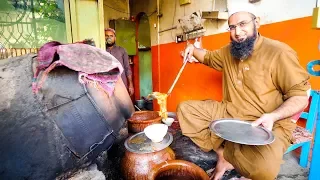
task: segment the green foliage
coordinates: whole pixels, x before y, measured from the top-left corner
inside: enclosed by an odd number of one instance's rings
[[[42,16],[42,18],[45,18],[62,22],[65,22],[65,19],[63,5],[63,0],[34,0],[34,12]]]
[[[20,14],[24,16],[22,21],[18,22],[12,21],[12,27],[23,26],[23,32],[13,32],[16,34],[20,33],[20,37],[17,41],[13,43],[7,42],[10,47],[23,48],[33,48],[42,46],[45,43],[53,40],[63,42],[67,42],[66,35],[65,17],[64,10],[64,5],[63,0],[4,0],[0,0],[3,3],[0,3],[7,7],[6,12],[11,12],[11,20],[16,17],[16,14]],[[11,28],[4,28],[5,31]],[[4,11],[1,7],[0,11]]]

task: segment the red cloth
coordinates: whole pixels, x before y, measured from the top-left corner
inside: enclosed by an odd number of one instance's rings
[[[65,66],[75,71],[79,72],[79,77],[80,83],[87,83],[87,81],[81,81],[80,78],[84,76],[85,78],[100,84],[105,90],[107,92],[111,95],[114,89],[115,82],[119,79],[123,70],[121,63],[114,57],[109,53],[99,48],[94,47],[86,44],[67,44],[65,45],[61,45],[49,47],[47,47],[38,53],[43,55],[38,59],[39,63],[37,69],[41,70],[44,68],[46,68],[44,72],[37,85],[35,85],[34,90],[36,93],[38,89],[40,89],[45,80],[48,73],[57,66]],[[55,53],[58,55],[58,59],[53,59],[56,58]],[[51,53],[42,53],[46,51]],[[46,54],[45,56],[42,54]]]

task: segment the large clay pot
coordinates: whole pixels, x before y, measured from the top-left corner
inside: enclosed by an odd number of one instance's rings
[[[154,166],[161,163],[169,160],[173,160],[175,159],[175,155],[173,151],[170,147],[168,147],[164,149],[163,150],[151,153],[140,154],[138,153],[134,153],[127,150],[126,151],[121,163],[121,167],[123,175],[126,180],[146,180],[148,179],[148,175]]]
[[[128,119],[128,131],[132,133],[136,133],[141,132],[145,129],[144,128],[152,124],[159,123],[161,123],[161,119],[162,119],[159,115],[159,113],[155,111],[138,111],[134,113],[130,119]]]
[[[205,171],[198,166],[190,162],[182,160],[170,160],[154,166],[148,176],[148,180],[168,180],[172,179],[177,180],[209,180],[209,177]]]

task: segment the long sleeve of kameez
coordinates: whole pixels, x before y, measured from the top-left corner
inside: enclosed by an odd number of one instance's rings
[[[281,91],[284,96],[284,100],[285,100],[293,96],[305,96],[309,95],[309,91],[311,88],[309,81],[309,76],[305,69],[303,69],[299,63],[299,61],[296,53],[292,50],[293,51],[285,51],[280,54],[278,59],[275,63],[274,66],[274,70],[272,74],[273,81],[277,88]]]
[[[223,53],[224,49],[219,49],[217,50],[211,51],[207,51],[205,55],[203,64],[204,64],[219,71],[222,71],[223,65]]]
[[[129,57],[125,49],[123,55],[123,59],[124,63],[123,61],[124,65],[123,63],[125,73],[127,77],[132,75],[131,67],[130,66],[129,61]]]

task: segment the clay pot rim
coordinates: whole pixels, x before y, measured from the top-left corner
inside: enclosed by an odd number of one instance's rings
[[[141,111],[136,111],[132,114],[136,114],[147,113],[155,113],[160,114],[156,111],[153,111],[143,110]]]
[[[144,120],[136,120],[128,119],[129,122],[133,124],[144,124],[156,122],[161,122],[162,117],[161,119],[161,117],[158,117],[154,119]]]
[[[160,116],[157,117],[153,119],[143,120],[136,120],[129,118],[128,121],[133,124],[145,124],[155,122],[159,122],[159,121],[161,122],[162,117]],[[157,113],[158,115],[158,112],[154,111],[137,111],[134,113],[139,113],[148,112]]]
[[[192,169],[193,169],[198,172],[198,174],[202,179],[203,180],[209,180],[209,177],[205,171],[195,164],[184,160],[170,160],[163,162],[153,167],[151,171],[148,176],[148,180],[154,180],[157,175],[162,172],[166,171],[171,166],[179,166],[188,167]]]

